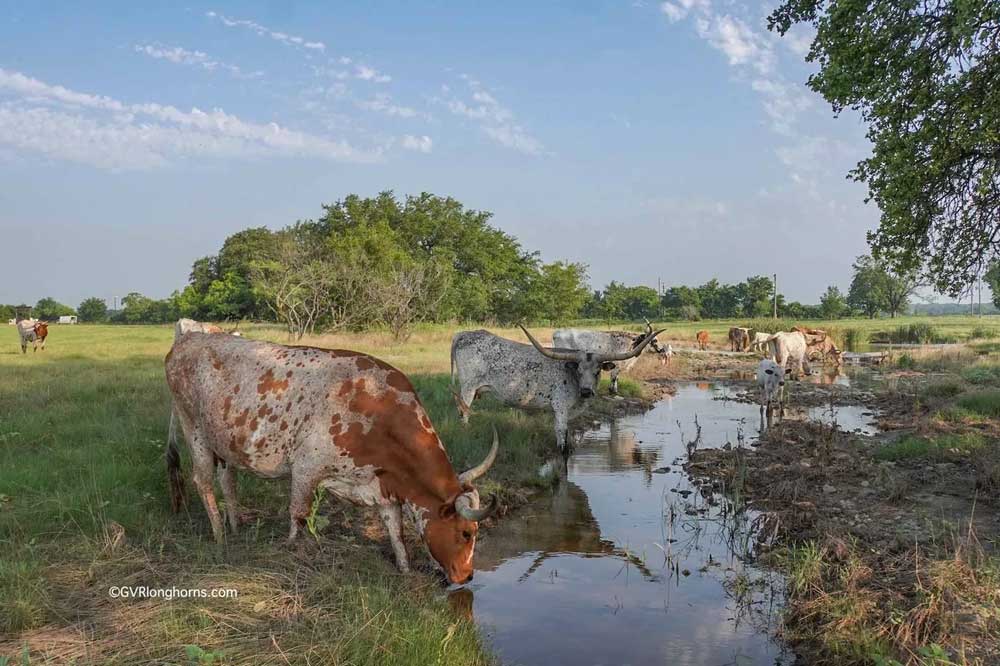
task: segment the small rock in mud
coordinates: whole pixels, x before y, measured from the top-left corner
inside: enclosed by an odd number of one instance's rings
[[[666,466],[655,469],[650,473],[657,474],[665,474],[670,472],[671,468],[667,466]]]
[[[833,486],[829,484],[825,484],[822,489],[824,493],[829,494],[835,493],[837,488]]]

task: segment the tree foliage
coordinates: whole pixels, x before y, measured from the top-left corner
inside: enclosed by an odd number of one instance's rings
[[[810,23],[817,31],[806,60],[819,64],[819,70],[808,79],[809,87],[823,95],[837,114],[846,108],[858,110],[867,124],[873,151],[850,175],[868,185],[870,199],[881,208],[880,227],[868,236],[875,256],[890,263],[899,274],[908,275],[923,265],[937,290],[956,296],[979,275],[1000,247],[1000,4],[993,0],[940,0],[932,2],[881,0],[785,0],[769,17],[769,27],[784,35],[796,23]]]
[[[75,310],[71,307],[58,302],[54,299],[50,297],[45,297],[38,301],[32,311],[32,316],[37,319],[48,320],[57,320],[60,316],[76,314]]]
[[[92,297],[84,300],[78,307],[77,311],[80,322],[91,323],[98,323],[106,321],[108,317],[108,309],[104,300],[96,297]]]

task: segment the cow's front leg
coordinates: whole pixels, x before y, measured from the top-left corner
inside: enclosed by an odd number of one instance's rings
[[[569,454],[568,427],[568,414],[560,410],[556,410],[554,413],[555,430],[558,449],[564,454]]]
[[[620,373],[620,368],[616,367],[610,372],[611,382],[611,392],[614,396],[618,394],[618,377]]]
[[[226,505],[226,514],[233,534],[238,533],[238,511],[236,485],[236,476],[235,469],[230,465],[224,461],[220,461],[217,466],[217,474]]]
[[[297,537],[300,528],[305,525],[312,508],[316,484],[301,473],[297,474],[293,467],[291,484],[289,509],[290,513],[290,530],[287,543],[293,543]]]
[[[402,518],[400,505],[396,503],[379,505],[379,513],[385,525],[395,556],[397,565],[400,571],[404,573],[409,573],[409,568],[408,557],[402,535]]]

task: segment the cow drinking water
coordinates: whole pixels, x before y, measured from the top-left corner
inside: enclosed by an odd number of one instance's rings
[[[468,422],[472,402],[483,392],[490,392],[505,405],[530,410],[550,410],[554,415],[557,446],[562,452],[568,452],[568,422],[580,403],[597,393],[601,370],[612,371],[617,363],[639,355],[661,331],[652,332],[631,350],[617,353],[597,353],[582,350],[544,347],[522,326],[522,330],[530,341],[530,345],[502,338],[484,330],[458,332],[453,338],[451,350],[451,372],[456,402],[464,422]]]
[[[213,470],[217,465],[230,528],[237,530],[235,470],[241,469],[266,478],[291,477],[289,541],[293,540],[306,521],[317,486],[342,500],[379,508],[400,570],[409,571],[408,557],[402,539],[402,514],[410,516],[429,552],[452,583],[464,583],[472,578],[472,559],[479,521],[491,514],[493,505],[483,508],[473,482],[490,468],[499,446],[497,435],[484,462],[459,475],[454,472],[443,445],[406,375],[380,360],[359,352],[287,346],[224,335],[189,333],[178,337],[166,359],[165,368],[176,411],[191,452],[193,479],[210,519],[216,541],[223,541],[224,528],[213,490]],[[176,452],[173,479],[180,479]],[[171,489],[174,495],[184,491],[176,482]]]
[[[639,334],[622,331],[598,331],[568,328],[554,330],[552,337],[554,347],[573,349],[603,354],[616,354],[627,353],[643,342],[646,337],[654,332],[651,325],[648,321],[645,334]],[[621,372],[630,370],[640,357],[636,355],[626,360],[615,363],[610,372],[611,385],[610,389],[612,394],[618,394],[618,377]],[[660,356],[665,365],[667,361],[666,349],[660,347],[655,337],[649,341],[649,348]]]

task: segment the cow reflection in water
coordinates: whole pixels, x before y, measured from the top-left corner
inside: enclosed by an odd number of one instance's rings
[[[574,483],[563,478],[548,499],[536,503],[516,519],[510,519],[489,532],[477,551],[476,570],[492,572],[505,562],[530,554],[530,559],[524,558],[528,566],[518,579],[520,583],[526,581],[551,558],[566,554],[581,557],[614,557],[635,568],[649,581],[659,580],[638,558],[601,536],[600,529],[591,509],[588,498],[582,489]]]
[[[652,444],[645,447],[636,438],[635,432],[631,429],[619,427],[618,421],[611,421],[607,437],[602,433],[594,438],[582,441],[580,454],[606,444],[608,448],[608,455],[595,458],[587,455],[578,455],[570,459],[569,463],[575,471],[590,472],[615,472],[642,469],[648,487],[652,480],[652,470],[656,468],[660,453],[660,446]]]

